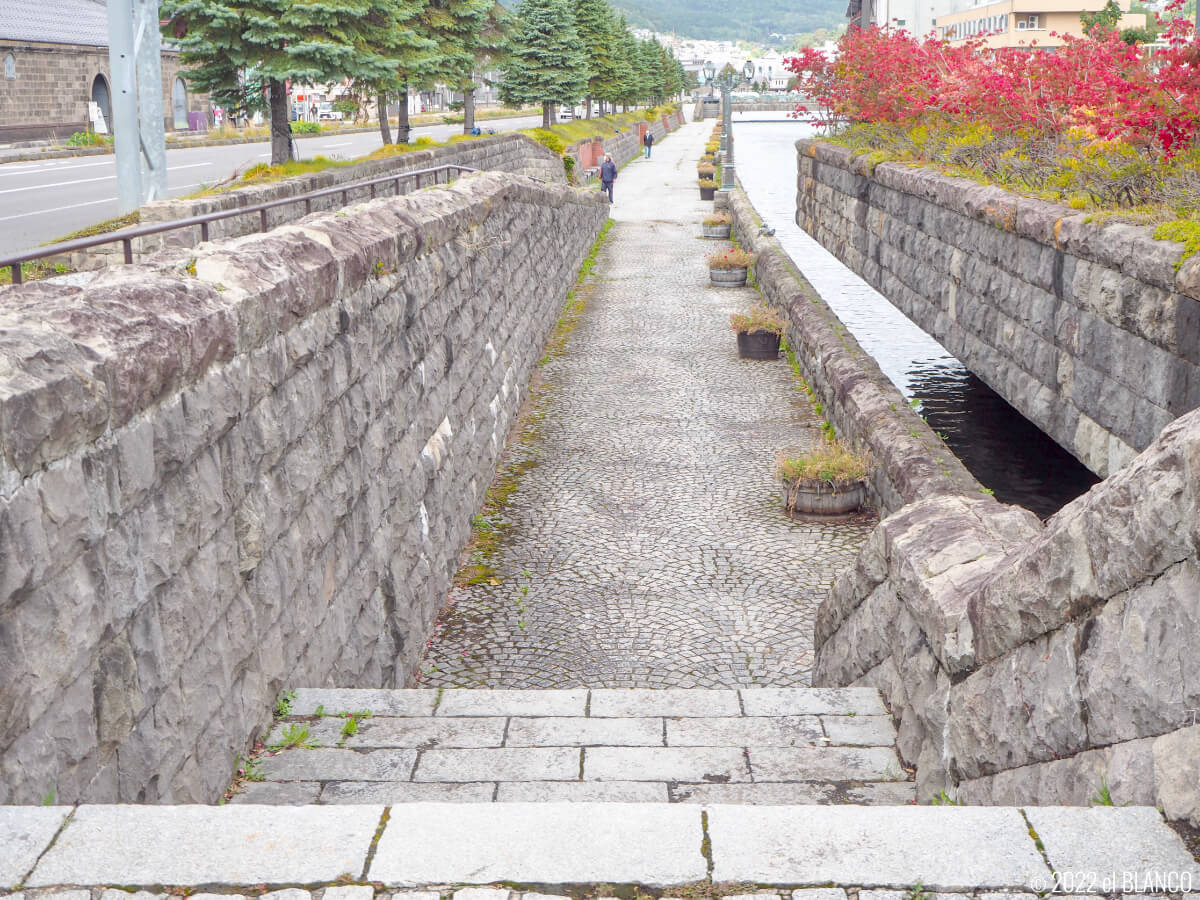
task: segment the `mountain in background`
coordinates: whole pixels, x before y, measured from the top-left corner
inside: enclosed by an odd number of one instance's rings
[[[614,0],[613,6],[625,12],[631,26],[648,28],[661,33],[674,33],[679,36],[712,40],[745,40],[766,43],[771,41],[770,34],[794,34],[814,31],[819,28],[833,28],[845,22],[846,0],[719,0]]]
[[[845,23],[846,0],[708,0],[611,0],[613,6],[625,13],[630,25],[685,37],[713,40],[744,40],[762,43],[780,43],[771,39],[770,34],[795,34],[815,31],[820,28],[834,28]],[[515,8],[519,0],[500,0],[506,7]]]

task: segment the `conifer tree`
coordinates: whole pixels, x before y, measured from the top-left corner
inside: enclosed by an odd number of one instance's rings
[[[575,0],[574,10],[577,30],[587,58],[588,70],[588,81],[585,102],[585,115],[589,120],[592,116],[592,100],[611,94],[616,80],[616,48],[613,41],[614,29],[614,15],[606,0]]]
[[[516,25],[515,17],[511,14],[498,2],[493,2],[475,42],[474,51],[475,68],[485,72],[491,68],[501,64],[510,51]],[[473,77],[464,91],[464,111],[463,134],[470,134],[475,127],[475,100],[476,86]]]
[[[568,0],[522,0],[517,13],[519,23],[500,87],[501,98],[507,105],[541,104],[543,109],[543,128],[549,128],[552,123],[552,112],[556,104],[574,103],[586,93],[588,73],[586,57],[575,27],[574,16]]]
[[[624,15],[619,15],[611,20],[612,31],[609,37],[609,44],[614,62],[614,69],[612,79],[601,96],[601,99],[609,102],[614,113],[618,104],[627,101],[628,92],[635,83],[634,61],[629,54],[631,36]]]
[[[436,43],[438,49],[435,64],[426,71],[420,87],[427,88],[440,83],[465,94],[474,90],[473,73],[477,54],[496,0],[430,0],[425,22],[427,30],[426,35]]]
[[[369,82],[388,77],[396,58],[403,56],[417,38],[411,27],[413,4],[405,0],[322,0],[301,4],[288,0],[163,0],[161,11],[167,36],[180,45],[182,61],[191,68],[185,75],[191,83],[234,110],[247,107],[247,69],[257,71],[268,97],[272,142],[272,163],[281,163],[288,158],[288,101],[286,81],[294,80],[307,83],[354,78]]]

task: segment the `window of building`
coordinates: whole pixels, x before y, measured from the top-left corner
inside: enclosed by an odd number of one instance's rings
[[[15,79],[16,75],[15,56],[11,53],[7,53],[4,58],[4,77],[7,79]]]

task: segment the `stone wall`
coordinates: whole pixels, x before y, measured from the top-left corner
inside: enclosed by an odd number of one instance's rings
[[[732,192],[728,200],[736,235],[743,246],[759,255],[754,271],[758,287],[767,302],[785,315],[789,323],[787,338],[805,378],[839,436],[869,450],[875,463],[871,486],[872,504],[885,516],[909,503],[931,496],[962,493],[982,495],[982,487],[905,399],[804,277],[776,238],[760,234],[761,221],[741,189]]]
[[[567,148],[566,153],[576,159],[576,170],[582,179],[584,171],[599,166],[604,154],[611,154],[616,165],[621,167],[636,157],[642,150],[640,123],[636,123],[618,134],[578,141]],[[667,117],[646,122],[647,130],[658,141],[684,124],[683,112],[680,110]]]
[[[936,497],[911,504],[879,524],[851,571],[840,577],[817,615],[815,685],[877,685],[898,719],[900,755],[917,768],[918,797],[926,802],[941,789],[969,804],[1087,804],[1106,782],[1115,802],[1162,806],[1169,817],[1200,826],[1200,654],[1200,422],[1199,410],[1176,420],[1135,460],[1041,525],[1031,513],[978,496]]]
[[[108,48],[0,40],[0,64],[10,52],[14,59],[15,77],[7,78],[0,67],[0,142],[54,138],[63,140],[75,132],[88,130],[88,105],[92,95],[92,86],[97,76],[103,76],[111,88]],[[167,51],[162,54],[164,118],[167,131],[174,130],[172,107],[172,87],[181,70],[177,54]],[[209,108],[207,95],[188,89],[188,111],[207,112]]]
[[[498,173],[481,173],[442,187],[315,215],[272,232],[161,254],[140,265],[104,270],[82,288],[44,282],[0,289],[0,803],[36,803],[53,790],[58,801],[208,802],[217,799],[230,777],[235,755],[266,723],[278,692],[297,685],[404,686],[439,610],[534,365],[580,264],[609,212],[597,194]]]
[[[262,184],[255,184],[201,196],[154,201],[141,208],[141,225],[170,222],[212,213],[243,208],[366,180],[455,164],[474,169],[517,173],[548,182],[566,183],[565,173],[560,157],[526,136],[514,133],[463,141],[378,160],[373,160]],[[199,226],[136,239],[133,252],[136,261],[165,248],[197,247],[202,241]],[[122,263],[124,250],[117,242],[50,259],[78,271]],[[260,214],[253,213],[212,222],[208,234],[214,240],[260,232]],[[268,229],[296,221],[308,214],[304,200],[267,210]],[[310,201],[312,212],[339,208],[344,205],[341,193]],[[347,204],[372,199],[370,187],[346,191]],[[376,197],[396,196],[397,187],[393,182],[376,186]],[[408,179],[400,183],[401,194],[420,189],[416,179]]]
[[[990,498],[895,389],[796,268],[776,239],[759,234],[761,221],[740,190],[727,199],[740,243],[759,255],[754,274],[764,300],[787,315],[788,342],[825,415],[842,437],[869,448],[875,461],[872,500],[884,516],[851,570],[840,576],[817,615],[814,686],[876,686],[898,720],[900,756],[917,770],[918,798],[924,803],[943,790],[961,802],[1004,805],[1087,804],[1106,781],[1117,803],[1160,805],[1172,819],[1200,821],[1200,687],[1200,410],[1178,419],[1125,468],[1042,524],[1032,512]]]
[[[797,222],[992,387],[1013,406],[1101,477],[1114,473],[1148,445],[1175,417],[1200,406],[1200,256],[1180,265],[1182,245],[1152,240],[1149,227],[1089,224],[1082,213],[913,166],[884,162],[871,170],[865,158],[854,158],[847,149],[803,140],[798,145]]]

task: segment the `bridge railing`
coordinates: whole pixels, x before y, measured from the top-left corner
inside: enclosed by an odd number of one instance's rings
[[[395,183],[395,195],[400,195],[403,182],[415,182],[415,189],[451,181],[453,173],[461,174],[478,171],[470,167],[454,164],[446,165],[383,176],[234,209],[224,210],[178,220],[145,226],[137,226],[94,236],[57,243],[18,254],[0,257],[0,271],[10,267],[13,285],[22,283],[22,264],[120,242],[123,248],[123,260],[126,265],[134,262],[134,241],[139,238],[199,226],[202,241],[209,241],[209,224],[215,221],[246,215],[259,215],[260,233],[269,230],[267,213],[269,209],[304,202],[306,215],[311,212],[313,200],[341,194],[341,205],[348,205],[350,192],[369,188],[371,200],[376,197],[379,185]]]

